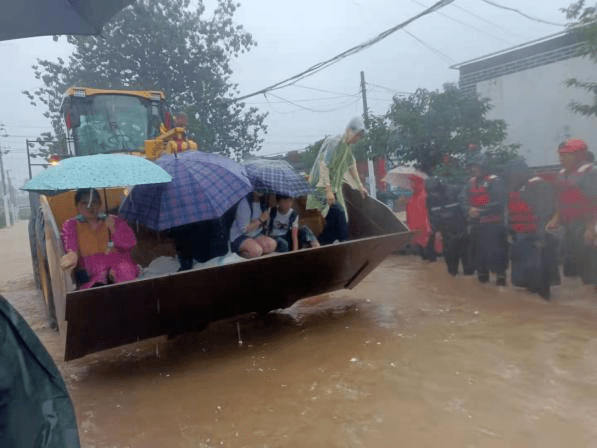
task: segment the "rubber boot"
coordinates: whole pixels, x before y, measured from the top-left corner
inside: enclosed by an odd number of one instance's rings
[[[505,274],[498,274],[496,280],[496,286],[506,286],[507,283]]]

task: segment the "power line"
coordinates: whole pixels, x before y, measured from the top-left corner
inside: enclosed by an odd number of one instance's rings
[[[270,92],[268,94],[287,103],[308,111],[313,112],[322,113],[326,113],[342,109],[352,104],[353,104],[359,100],[359,98],[354,98],[349,102],[333,108],[324,110],[319,110],[304,106],[293,101],[292,101]]]
[[[439,56],[450,64],[454,64],[456,61],[444,53],[428,44],[421,39],[416,36],[412,33],[407,30],[403,29],[402,31],[407,34],[418,42],[425,47],[434,53]]]
[[[366,82],[367,85],[383,89],[399,95],[411,95],[414,93],[412,92],[408,92],[398,91],[398,90],[387,87],[377,84],[369,82]]]
[[[341,99],[357,96],[355,95],[341,95],[343,96],[323,97],[319,97],[304,99],[292,100],[295,102],[309,102],[322,101],[326,101],[334,99],[338,99],[343,98]],[[287,100],[283,100],[283,101],[274,102],[272,101],[258,102],[250,101],[252,102],[247,102],[247,104],[261,104],[280,103],[284,103],[288,102]]]
[[[48,125],[44,126],[30,125],[32,126],[19,125],[9,124],[2,122],[1,123],[2,125],[7,128],[31,129],[46,129],[50,130],[51,126]]]
[[[512,33],[513,31],[508,29],[505,27],[497,23],[491,21],[475,13],[474,13],[455,3],[454,2],[451,6],[464,12],[490,25],[508,32],[508,33]]]
[[[485,3],[501,9],[512,11],[530,20],[546,24],[563,27],[566,26],[565,24],[552,22],[545,20],[533,17],[517,9],[498,4],[490,0],[480,0]]]
[[[256,95],[263,94],[270,91],[283,88],[294,84],[298,81],[314,74],[334,64],[347,57],[357,53],[371,46],[420,18],[444,7],[453,2],[455,0],[440,0],[432,6],[426,9],[420,13],[401,23],[379,34],[375,37],[363,43],[353,47],[325,61],[320,62],[293,76],[247,95],[236,98],[235,101],[239,101]]]
[[[360,96],[360,91],[352,94],[338,92],[324,89],[306,86],[301,85],[297,84],[293,84],[293,87],[301,88],[311,90],[334,94],[338,95],[347,96]]]
[[[494,35],[485,30],[484,30],[473,25],[452,17],[442,12],[438,12],[438,14],[454,22],[464,26],[475,30],[483,34],[485,34],[508,44],[509,45],[513,45],[513,42],[507,40],[499,36]],[[410,0],[421,6],[425,7],[426,5],[416,0]],[[456,6],[455,4],[451,6]]]

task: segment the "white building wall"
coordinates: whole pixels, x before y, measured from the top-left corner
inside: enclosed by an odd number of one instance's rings
[[[573,100],[586,104],[593,104],[593,96],[580,89],[565,86],[565,80],[574,77],[581,80],[597,80],[597,65],[588,59],[578,57],[529,69],[477,83],[476,88],[477,94],[482,98],[489,98],[493,108],[486,116],[490,119],[503,119],[507,124],[507,143],[521,143],[519,153],[525,157],[529,166],[537,166],[558,164],[557,147],[560,142],[572,137],[586,140],[590,149],[597,153],[597,117],[584,117],[571,111],[568,104]]]

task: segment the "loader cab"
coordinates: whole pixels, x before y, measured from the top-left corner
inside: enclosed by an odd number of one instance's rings
[[[65,126],[68,154],[75,156],[123,152],[127,153],[144,152],[144,142],[155,138],[160,135],[160,126],[164,124],[169,127],[170,116],[165,105],[165,94],[160,91],[139,91],[94,89],[82,87],[71,87],[65,92],[61,108],[61,113]]]

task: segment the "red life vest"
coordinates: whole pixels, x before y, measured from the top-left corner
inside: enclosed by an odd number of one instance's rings
[[[533,212],[529,204],[520,197],[520,192],[516,191],[509,193],[508,209],[510,229],[516,233],[533,233],[537,231],[537,217]]]
[[[565,223],[582,220],[596,213],[597,209],[595,205],[584,193],[580,187],[580,184],[586,174],[592,170],[592,164],[583,164],[576,171],[566,174],[563,169],[558,175],[558,204],[561,220]]]
[[[482,177],[482,181],[479,183],[477,177],[472,177],[469,181],[468,201],[471,207],[480,208],[486,207],[491,201],[487,187],[488,183],[496,179],[496,175],[487,175]],[[502,222],[502,216],[498,215],[487,215],[479,218],[480,223],[490,223]]]
[[[481,183],[477,182],[477,177],[472,177],[470,180],[468,199],[469,197],[469,203],[471,207],[483,207],[490,203],[490,199],[486,187],[486,182]],[[482,180],[487,181],[488,176],[484,176]]]

